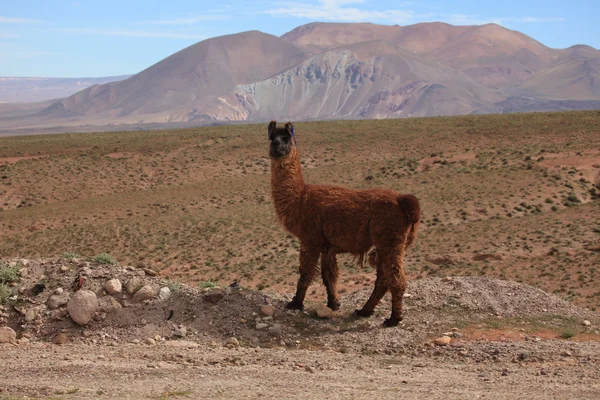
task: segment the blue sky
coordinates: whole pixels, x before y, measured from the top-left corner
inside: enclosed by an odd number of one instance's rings
[[[408,1],[333,0],[259,1],[224,0],[218,1],[184,0],[159,1],[147,0],[0,0],[0,76],[96,77],[136,73],[177,51],[206,38],[250,30],[258,30],[278,36],[300,25],[315,21],[350,22],[366,22],[407,25],[421,22],[442,21],[458,25],[468,25],[492,22],[520,31],[551,47],[562,48],[584,43],[600,49],[600,0],[549,1],[513,0],[494,1],[476,0],[456,0],[451,2],[442,0]]]

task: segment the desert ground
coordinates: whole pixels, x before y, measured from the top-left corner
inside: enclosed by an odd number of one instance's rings
[[[342,309],[327,318],[319,318],[315,311],[326,298],[321,284],[310,288],[305,312],[285,311],[297,282],[298,242],[278,225],[271,202],[266,124],[222,126],[163,131],[90,133],[0,138],[0,323],[15,333],[0,348],[3,366],[0,376],[0,398],[257,398],[367,398],[371,397],[446,398],[600,398],[599,328],[600,284],[600,111],[359,121],[295,123],[306,181],[359,188],[388,187],[420,198],[423,217],[419,236],[405,259],[409,281],[405,318],[398,328],[384,329],[381,324],[390,307],[387,296],[371,319],[355,319],[351,312],[366,300],[375,278],[373,269],[357,267],[351,257],[340,257]],[[51,295],[71,298],[82,289],[95,293],[99,303],[91,321],[82,326],[74,323],[65,303],[49,305]],[[106,293],[105,283],[118,278],[125,288],[117,294]],[[135,295],[142,286],[150,286],[148,299]],[[157,295],[166,286],[171,294],[167,299]],[[125,287],[136,276],[139,280],[129,292]]]

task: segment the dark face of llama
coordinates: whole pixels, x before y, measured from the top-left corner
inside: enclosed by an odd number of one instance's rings
[[[288,155],[292,150],[295,145],[294,129],[291,123],[286,123],[284,128],[277,128],[275,120],[269,124],[268,131],[268,135],[270,142],[270,150],[269,154],[272,159],[280,159]]]

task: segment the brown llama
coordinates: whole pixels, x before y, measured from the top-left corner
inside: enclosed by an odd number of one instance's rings
[[[268,135],[270,142],[271,174],[271,189],[275,209],[282,226],[300,240],[300,274],[294,299],[285,306],[290,309],[303,309],[306,291],[318,273],[318,262],[320,256],[322,279],[327,291],[328,307],[336,311],[340,306],[336,289],[338,274],[336,255],[342,253],[351,253],[362,261],[374,245],[375,249],[369,256],[369,261],[377,270],[377,277],[372,294],[362,309],[354,311],[358,316],[367,317],[372,315],[376,306],[389,289],[392,296],[392,315],[383,323],[389,327],[396,326],[402,318],[402,299],[407,286],[407,280],[403,267],[403,257],[406,249],[415,239],[420,219],[420,207],[417,198],[408,194],[404,195],[389,189],[354,190],[336,186],[305,184],[292,124],[287,122],[284,128],[278,128],[273,120],[268,127]]]

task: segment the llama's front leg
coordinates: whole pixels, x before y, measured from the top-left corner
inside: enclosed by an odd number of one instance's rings
[[[335,253],[323,252],[321,255],[321,270],[323,282],[326,288],[328,301],[326,306],[335,311],[341,307],[337,295],[337,283],[339,272]]]
[[[300,269],[299,267],[300,277],[298,281],[296,293],[292,301],[287,304],[285,308],[292,309],[297,309],[302,310],[304,306],[304,301],[307,289],[317,275],[318,270],[317,265],[320,252],[308,246],[301,245],[300,254]]]
[[[377,277],[374,289],[371,295],[365,305],[360,309],[355,310],[355,315],[362,317],[369,317],[373,315],[375,308],[387,291],[388,289],[387,283],[385,279],[381,265],[377,265]]]

